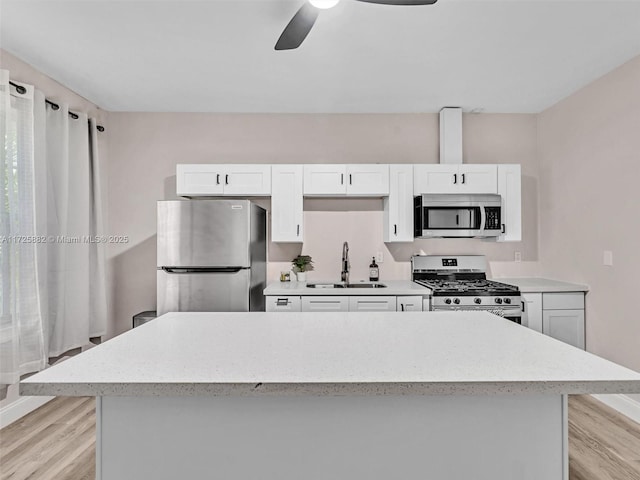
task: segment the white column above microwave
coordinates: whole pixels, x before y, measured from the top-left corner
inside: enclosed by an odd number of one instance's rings
[[[463,160],[462,139],[462,108],[454,107],[446,107],[440,110],[440,164],[462,164]]]

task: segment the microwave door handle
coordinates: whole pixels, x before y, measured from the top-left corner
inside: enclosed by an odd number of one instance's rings
[[[480,213],[481,219],[480,228],[480,232],[484,234],[485,233],[486,217],[486,213],[485,208],[484,206],[480,206]]]

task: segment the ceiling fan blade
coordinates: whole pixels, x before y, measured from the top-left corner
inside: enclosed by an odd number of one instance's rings
[[[369,3],[388,5],[396,5],[400,6],[415,5],[430,5],[435,4],[438,0],[356,0],[359,1]]]
[[[283,50],[294,49],[300,46],[312,28],[319,14],[319,10],[306,1],[304,5],[300,8],[285,28],[278,40],[275,46],[275,50]]]

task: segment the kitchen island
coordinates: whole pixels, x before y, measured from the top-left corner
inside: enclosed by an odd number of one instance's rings
[[[567,393],[640,393],[639,374],[488,313],[453,312],[393,313],[172,313],[161,317],[21,382],[21,394],[97,396],[97,479],[104,480],[144,478],[305,479],[471,478],[478,479],[562,479],[567,477]]]

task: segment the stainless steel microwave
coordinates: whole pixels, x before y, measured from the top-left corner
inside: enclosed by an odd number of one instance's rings
[[[504,225],[502,221],[501,200],[500,195],[494,194],[425,194],[414,197],[414,238],[454,237],[496,237],[504,233]]]

